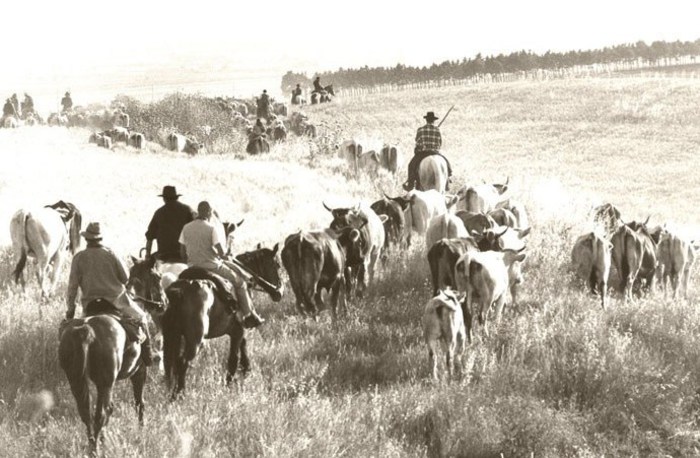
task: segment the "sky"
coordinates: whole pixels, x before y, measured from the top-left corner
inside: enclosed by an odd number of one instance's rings
[[[92,0],[64,0],[60,2],[12,1],[3,7],[4,57],[13,65],[4,65],[0,77],[0,87],[49,81],[59,85],[137,71],[140,66],[184,66],[185,71],[200,72],[214,77],[225,68],[245,72],[244,77],[279,78],[288,69],[309,72],[363,66],[421,65],[473,56],[478,52],[488,55],[525,49],[536,52],[594,48],[641,40],[695,40],[700,38],[700,28],[697,24],[700,2],[671,0],[658,1],[598,0],[576,1],[524,0],[478,1],[430,0],[426,2],[363,0],[346,1],[290,0],[227,2],[208,0],[120,0],[116,2],[96,2]],[[18,37],[13,45],[6,37]]]

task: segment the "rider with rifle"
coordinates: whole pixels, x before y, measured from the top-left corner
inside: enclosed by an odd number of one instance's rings
[[[441,156],[445,160],[448,170],[448,184],[452,175],[452,172],[450,164],[446,157],[440,153],[442,142],[441,133],[439,127],[442,122],[435,127],[434,122],[439,118],[435,116],[434,112],[430,111],[424,117],[426,124],[418,129],[416,134],[414,154],[408,165],[408,180],[403,184],[403,188],[407,191],[414,189],[414,187],[420,188],[418,169],[420,162],[425,158],[434,154]],[[446,118],[454,107],[452,107],[445,117]]]

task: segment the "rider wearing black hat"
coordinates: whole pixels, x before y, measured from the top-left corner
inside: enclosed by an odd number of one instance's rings
[[[192,208],[177,199],[182,195],[178,194],[175,186],[164,186],[162,194],[158,196],[163,197],[164,205],[155,212],[149,225],[146,234],[147,241],[146,248],[146,257],[150,256],[152,247],[153,239],[157,241],[158,250],[155,256],[159,259],[166,262],[185,262],[181,257],[180,246],[178,240],[183,227],[194,219],[195,213]]]

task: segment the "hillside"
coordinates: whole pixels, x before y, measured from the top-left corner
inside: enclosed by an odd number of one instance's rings
[[[106,433],[105,456],[500,456],[583,456],[694,455],[700,453],[696,392],[700,387],[700,315],[697,304],[699,282],[694,277],[689,300],[670,301],[660,292],[626,305],[615,296],[607,313],[570,277],[568,266],[572,241],[586,229],[590,206],[607,200],[617,204],[629,220],[652,216],[652,224],[674,222],[683,233],[700,234],[696,206],[700,180],[700,124],[693,101],[700,97],[700,80],[619,78],[490,85],[380,95],[306,108],[308,116],[335,139],[356,135],[368,142],[397,141],[406,155],[425,111],[434,110],[440,116],[453,104],[458,105],[442,127],[445,148],[459,183],[511,180],[512,195],[525,202],[533,223],[520,305],[508,309],[501,326],[486,340],[479,338],[465,353],[466,378],[454,383],[428,383],[427,351],[421,337],[420,316],[430,291],[422,246],[394,257],[380,270],[378,282],[364,301],[354,301],[350,318],[333,328],[326,315],[318,322],[302,320],[295,312],[291,290],[279,305],[258,296],[254,299],[269,323],[249,336],[253,373],[230,390],[221,384],[228,341],[214,341],[195,362],[186,399],[170,405],[159,376],[152,376],[146,390],[147,427],[138,429],[127,382],[117,388],[116,409]],[[247,250],[259,242],[269,245],[302,228],[324,227],[331,218],[321,205],[377,199],[381,190],[396,194],[403,177],[354,180],[337,159],[329,156],[308,157],[308,142],[298,139],[276,147],[269,156],[242,160],[226,155],[188,157],[154,149],[146,154],[123,148],[108,152],[88,144],[86,131],[43,127],[0,131],[0,153],[11,166],[0,169],[0,221],[8,222],[15,209],[52,203],[59,198],[77,203],[87,219],[104,223],[107,243],[124,256],[139,252],[148,220],[160,201],[156,196],[164,184],[175,184],[190,205],[207,198],[226,218],[247,220],[236,235],[237,250]],[[65,310],[61,295],[41,305],[34,285],[23,295],[9,284],[10,260],[9,233],[1,232],[0,269],[0,448],[18,456],[75,456],[84,453],[85,437],[66,380],[56,361],[56,328]],[[26,421],[37,408],[35,394],[43,388],[52,392],[57,405],[38,422]],[[65,291],[65,271],[58,290]]]

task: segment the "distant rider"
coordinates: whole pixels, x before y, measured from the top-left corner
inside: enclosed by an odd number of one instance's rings
[[[266,90],[263,90],[263,92],[257,101],[257,118],[264,118],[268,121],[270,114],[270,99],[268,94]]]
[[[416,134],[414,154],[408,165],[408,181],[403,185],[404,189],[408,191],[416,187],[420,188],[418,169],[420,162],[428,156],[435,154],[439,155],[444,158],[448,169],[448,182],[452,175],[452,171],[450,163],[444,155],[440,154],[440,150],[442,145],[442,139],[439,127],[434,125],[435,120],[440,119],[435,116],[434,112],[430,111],[424,117],[426,124],[418,129]]]
[[[128,278],[128,274],[123,264],[112,250],[102,245],[102,236],[99,222],[91,222],[81,234],[85,238],[87,245],[85,249],[77,253],[72,260],[67,293],[67,306],[66,319],[74,319],[78,289],[82,292],[81,301],[84,313],[87,305],[94,300],[103,299],[109,302],[119,310],[125,328],[133,327],[136,332],[126,334],[133,340],[143,340],[141,344],[141,356],[145,365],[150,366],[152,362],[151,344],[146,313],[126,295],[126,285]]]
[[[313,92],[315,92],[319,93],[324,92],[324,88],[321,86],[320,81],[320,76],[318,76],[314,79],[313,84],[314,88]]]
[[[292,98],[291,103],[294,105],[298,105],[301,103],[300,98],[301,100],[302,90],[299,84],[297,84],[295,89],[292,92]]]
[[[70,92],[66,92],[64,96],[61,100],[62,110],[64,112],[68,112],[72,111],[73,105],[73,103]]]

